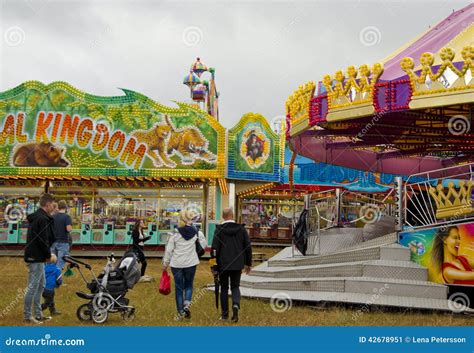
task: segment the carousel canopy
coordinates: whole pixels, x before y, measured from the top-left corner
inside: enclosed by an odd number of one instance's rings
[[[474,83],[473,74],[474,48],[471,43],[474,36],[474,5],[470,5],[456,12],[391,55],[386,59],[372,65],[349,66],[346,71],[339,70],[333,75],[325,75],[320,83],[310,82],[301,86],[288,99],[286,105],[288,123],[290,127],[287,137],[296,152],[313,160],[346,167],[385,173],[407,175],[454,165],[471,160],[474,149],[474,135],[471,130],[474,96]]]

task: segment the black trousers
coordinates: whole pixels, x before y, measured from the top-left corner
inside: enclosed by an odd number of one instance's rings
[[[44,303],[40,306],[42,306],[42,310],[49,308],[50,311],[55,311],[55,305],[54,301],[55,291],[54,289],[46,289],[46,287],[43,291],[42,296],[44,299]]]
[[[220,288],[221,290],[220,297],[222,313],[223,316],[228,316],[229,310],[228,297],[229,287],[230,283],[230,287],[232,296],[232,305],[240,308],[240,297],[241,299],[240,288],[241,270],[226,270],[228,271],[223,271],[219,274]]]
[[[135,245],[134,250],[137,256],[138,261],[140,261],[141,265],[141,276],[144,276],[146,271],[147,265],[147,263],[145,255],[143,249],[143,247],[136,246]]]

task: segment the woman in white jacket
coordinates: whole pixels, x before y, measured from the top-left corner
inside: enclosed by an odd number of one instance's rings
[[[163,260],[163,270],[166,271],[170,267],[174,277],[175,285],[176,304],[178,313],[176,319],[180,321],[183,317],[187,318],[191,318],[190,306],[192,298],[193,288],[193,283],[197,266],[200,262],[196,251],[196,242],[197,240],[204,249],[206,246],[206,240],[202,232],[197,230],[192,224],[194,216],[191,212],[184,210],[180,212],[180,220],[178,227],[168,241]]]

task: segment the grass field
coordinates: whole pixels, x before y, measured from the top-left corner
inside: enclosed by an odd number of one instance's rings
[[[359,313],[360,307],[332,306],[322,309],[306,304],[295,304],[288,310],[281,313],[274,312],[268,301],[242,298],[239,326],[256,326],[260,325],[271,326],[384,326],[423,325],[450,326],[473,325],[473,317],[443,313],[425,313],[409,311],[398,311],[390,310],[383,312],[377,309],[371,312]],[[138,283],[129,293],[130,304],[136,307],[136,320],[124,322],[119,314],[111,314],[106,325],[163,326],[177,325],[188,326],[214,326],[224,324],[218,320],[219,314],[214,305],[214,293],[203,289],[205,285],[213,282],[207,262],[203,262],[198,267],[195,283],[195,298],[191,309],[192,319],[178,322],[174,321],[175,310],[174,291],[166,297],[158,293],[157,289],[162,263],[157,259],[149,259],[147,274],[156,278],[157,282],[147,283]],[[0,261],[0,266],[2,275],[0,279],[0,325],[22,326],[23,299],[22,292],[26,285],[27,270],[22,258],[2,257]],[[75,295],[78,290],[87,291],[78,272],[74,269],[74,275],[65,279],[65,285],[56,290],[56,306],[63,314],[54,318],[45,325],[95,325],[91,322],[80,322],[76,317],[76,307],[86,302]],[[105,260],[87,260],[98,274],[105,264]],[[256,252],[264,252],[271,256],[272,250],[255,249]]]

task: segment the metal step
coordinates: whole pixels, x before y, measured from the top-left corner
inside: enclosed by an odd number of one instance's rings
[[[374,293],[370,294],[338,292],[308,291],[285,291],[265,289],[241,288],[241,294],[245,297],[265,299],[271,300],[280,312],[286,310],[290,309],[293,301],[300,301],[317,303],[326,302],[360,304],[362,309],[354,312],[352,319],[356,320],[359,314],[372,305],[391,307],[405,308],[451,312],[458,305],[448,300],[444,299],[425,298],[401,296],[396,296]],[[474,313],[474,310],[465,307],[461,309],[457,308],[455,312]]]
[[[373,260],[383,260],[406,261],[410,261],[410,251],[409,249],[398,244],[391,244],[389,245],[376,246],[360,248],[327,254],[310,256],[297,256],[291,257],[291,248],[287,248],[279,254],[268,261],[268,267],[274,267],[296,266],[317,265],[350,262]]]
[[[335,292],[358,293],[368,294],[379,293],[386,295],[441,299],[446,299],[448,291],[446,286],[424,281],[409,280],[385,278],[363,277],[328,277],[306,278],[274,278],[243,275],[241,281],[242,287],[257,289],[267,289],[285,291],[314,291]]]
[[[250,276],[254,276],[278,278],[301,278],[301,279],[313,277],[368,277],[405,279],[426,281],[428,277],[428,273],[427,269],[409,261],[371,260],[372,261],[364,261],[316,265],[289,267],[282,267],[268,266],[268,263],[263,263],[254,268],[250,273]]]

